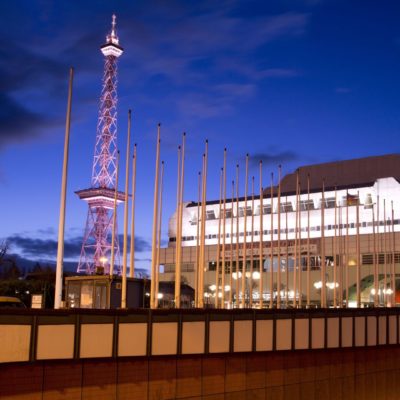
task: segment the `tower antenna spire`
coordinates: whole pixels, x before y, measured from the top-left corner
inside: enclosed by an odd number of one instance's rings
[[[116,18],[115,13],[112,17],[111,31],[106,37],[106,43],[100,47],[102,53],[104,57],[104,65],[103,82],[100,100],[95,147],[92,171],[91,188],[77,191],[77,195],[88,203],[88,214],[80,258],[77,271],[79,273],[93,274],[102,272],[108,275],[110,268],[110,254],[114,252],[116,264],[115,272],[120,274],[120,258],[118,234],[114,235],[114,242],[112,238],[114,213],[114,198],[116,194],[118,204],[125,200],[124,193],[118,191],[116,186],[117,142],[117,59],[123,54],[123,49],[119,44],[119,39],[116,32]]]

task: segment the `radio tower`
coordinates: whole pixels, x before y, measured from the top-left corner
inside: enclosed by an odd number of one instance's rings
[[[119,250],[119,243],[116,226],[115,241],[112,245],[112,235],[115,191],[117,148],[117,59],[123,54],[123,49],[119,44],[119,39],[116,32],[116,16],[112,15],[112,22],[111,31],[106,37],[106,43],[100,47],[105,59],[102,91],[101,93],[92,173],[91,188],[75,192],[80,198],[88,203],[88,213],[79,264],[77,269],[78,273],[92,274],[101,271],[109,274],[111,249],[114,245],[115,259],[115,266],[114,271],[118,274],[120,273]],[[123,192],[118,192],[117,199],[118,204],[124,201],[124,196]]]

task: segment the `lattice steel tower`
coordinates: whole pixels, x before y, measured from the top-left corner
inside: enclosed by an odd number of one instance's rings
[[[100,47],[105,59],[102,92],[101,92],[95,149],[94,153],[91,188],[82,190],[76,192],[80,199],[87,201],[88,205],[88,213],[79,264],[77,269],[78,273],[94,274],[100,268],[104,269],[104,273],[109,273],[111,248],[114,244],[115,258],[114,272],[120,274],[119,240],[116,227],[115,241],[112,245],[112,235],[116,173],[117,147],[117,59],[123,54],[123,49],[119,44],[119,39],[116,32],[116,16],[113,14],[111,31],[106,37],[106,43]],[[118,203],[124,202],[124,194],[119,192],[117,198]]]

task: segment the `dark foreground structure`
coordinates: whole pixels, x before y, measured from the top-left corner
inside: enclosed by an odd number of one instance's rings
[[[279,311],[259,310],[152,310],[101,310],[72,310],[57,312],[24,310],[20,312],[1,312],[0,317],[0,395],[1,399],[244,399],[399,399],[400,388],[399,309],[339,310],[283,310]]]

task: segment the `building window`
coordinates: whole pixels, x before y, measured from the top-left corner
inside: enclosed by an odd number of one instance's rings
[[[247,207],[245,213],[245,207],[240,207],[239,210],[239,217],[250,216],[252,215],[252,211],[251,207]]]
[[[232,210],[233,209],[226,209],[225,212],[225,218],[228,219],[232,218],[233,215]]]
[[[280,204],[280,211],[283,212],[291,212],[293,211],[293,207],[291,202],[284,202]]]
[[[216,219],[215,212],[214,210],[206,210],[206,220],[214,220]]]
[[[315,209],[313,200],[302,200],[300,203],[300,208],[302,211],[313,210]]]

